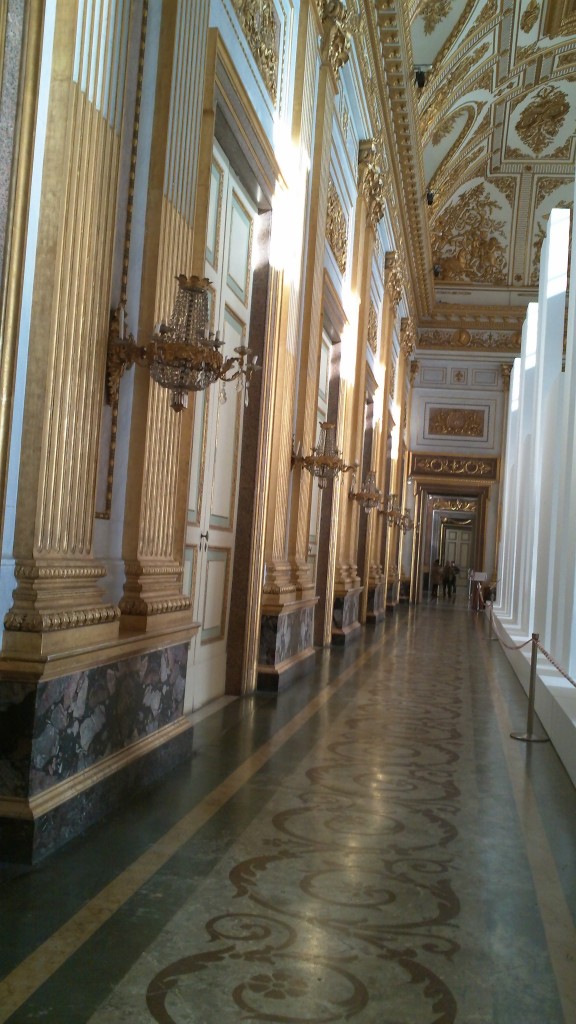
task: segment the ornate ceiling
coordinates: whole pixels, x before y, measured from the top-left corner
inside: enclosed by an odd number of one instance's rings
[[[417,307],[421,347],[444,347],[449,337],[451,347],[515,349],[526,304],[537,296],[539,256],[551,208],[572,205],[576,148],[576,0],[376,0],[377,22],[403,180],[410,235],[418,249],[412,286]],[[426,68],[424,88],[417,87],[413,68]],[[427,203],[426,191],[433,193],[433,203]]]

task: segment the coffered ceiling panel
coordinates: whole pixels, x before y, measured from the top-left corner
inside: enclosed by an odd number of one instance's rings
[[[396,122],[412,122],[412,152],[403,151],[399,158],[421,183],[405,197],[412,205],[411,222],[425,251],[419,253],[420,280],[415,281],[421,326],[428,345],[439,344],[447,335],[445,304],[482,309],[510,308],[509,339],[516,338],[519,313],[537,294],[540,252],[551,208],[572,205],[576,151],[576,0],[407,0],[395,3],[376,0],[384,63],[389,72],[402,66],[406,78],[403,108],[397,103]],[[396,66],[391,65],[389,48],[394,25],[397,29]],[[461,338],[481,340],[469,323]],[[424,71],[424,86],[416,85],[416,70]]]

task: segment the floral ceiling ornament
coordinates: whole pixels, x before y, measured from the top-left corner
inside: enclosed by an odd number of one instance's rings
[[[534,26],[538,18],[540,11],[540,4],[535,0],[530,0],[530,2],[524,11],[520,20],[520,27],[524,33],[528,34]]]
[[[498,236],[503,234],[504,221],[495,219],[493,213],[500,208],[496,201],[486,191],[482,182],[460,196],[434,223],[433,262],[441,267],[443,279],[448,280],[479,281],[491,284],[504,284],[506,280],[506,257],[505,248]]]
[[[557,135],[563,125],[570,108],[568,100],[564,92],[552,85],[547,85],[540,89],[536,97],[521,113],[516,124],[516,132],[526,146],[539,155]]]
[[[425,0],[417,15],[423,19],[424,34],[427,36],[432,34],[436,28],[447,16],[451,12],[453,4],[453,0]]]

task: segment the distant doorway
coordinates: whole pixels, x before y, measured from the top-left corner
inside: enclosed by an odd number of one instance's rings
[[[455,525],[447,521],[442,524],[441,531],[441,551],[440,560],[442,564],[453,561],[459,568],[462,576],[472,567],[473,535],[473,523],[468,523]]]

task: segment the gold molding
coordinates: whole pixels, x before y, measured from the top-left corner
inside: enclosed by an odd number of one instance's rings
[[[408,476],[420,477],[438,477],[451,478],[473,482],[491,483],[498,481],[499,471],[499,458],[491,457],[459,456],[438,454],[429,455],[422,453],[410,452]]]

